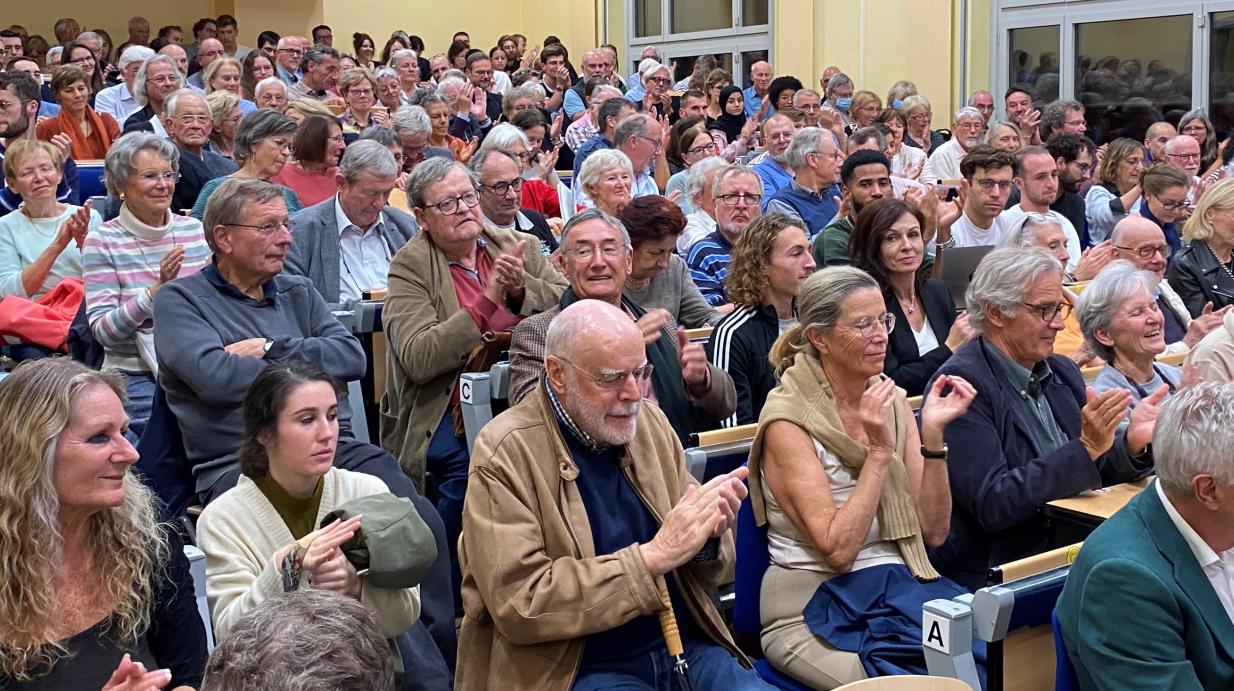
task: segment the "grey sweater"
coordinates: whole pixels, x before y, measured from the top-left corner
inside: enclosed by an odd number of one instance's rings
[[[677,254],[671,254],[667,267],[654,277],[645,290],[640,291],[633,289],[627,284],[623,291],[632,301],[647,310],[660,308],[668,311],[677,323],[687,328],[698,328],[716,324],[722,316],[707,302],[691,279],[688,265]]]
[[[178,421],[199,491],[210,487],[224,473],[236,466],[243,431],[241,405],[251,383],[268,362],[295,358],[319,364],[332,375],[346,382],[361,378],[366,370],[365,356],[359,341],[335,319],[310,281],[304,277],[279,275],[264,285],[265,298],[257,301],[244,295],[221,277],[213,263],[195,274],[171,282],[158,291],[154,303],[155,341],[159,367],[159,382]],[[233,356],[223,349],[229,344],[256,337],[274,339],[264,358]],[[346,428],[350,410],[344,394],[339,396],[340,425]]]

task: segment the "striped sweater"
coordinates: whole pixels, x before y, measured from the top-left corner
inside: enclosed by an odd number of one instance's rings
[[[211,252],[205,241],[201,223],[194,218],[172,214],[166,227],[152,228],[139,221],[124,205],[117,218],[102,225],[88,235],[84,246],[83,271],[88,320],[93,337],[104,346],[105,354],[104,365],[130,371],[150,371],[139,355],[136,336],[138,329],[152,327],[153,301],[146,289],[158,282],[160,261],[177,246],[184,246],[185,254],[179,276],[192,275],[210,262]]]

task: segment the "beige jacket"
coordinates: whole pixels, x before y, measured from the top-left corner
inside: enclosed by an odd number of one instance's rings
[[[419,491],[424,492],[425,457],[430,439],[442,419],[470,351],[481,342],[481,331],[467,311],[460,308],[446,256],[423,231],[407,242],[395,255],[389,267],[388,292],[383,309],[383,326],[388,345],[385,392],[381,404],[381,446],[394,454]],[[528,239],[524,253],[525,295],[518,316],[525,317],[555,306],[568,283],[541,254],[539,240],[522,233],[486,227],[482,233],[489,254],[495,258],[505,244]]]
[[[1195,364],[1204,381],[1222,383],[1234,381],[1234,309],[1223,317],[1222,325],[1205,336],[1189,353],[1185,362]]]
[[[663,607],[658,582],[648,571],[637,544],[612,554],[596,555],[587,513],[575,482],[580,471],[567,449],[543,386],[496,418],[479,433],[472,456],[459,553],[463,574],[462,595],[465,611],[460,638],[456,690],[523,689],[566,691],[575,681],[586,635],[614,628],[639,616],[657,614]],[[683,450],[661,410],[646,401],[640,409],[635,440],[624,449],[618,462],[658,524],[694,480],[685,469]],[[731,579],[734,546],[732,533],[723,536],[719,559],[681,566],[674,572],[698,628],[746,664],[705,591]]]

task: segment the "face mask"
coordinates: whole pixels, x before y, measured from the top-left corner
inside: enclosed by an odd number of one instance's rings
[[[902,110],[903,105],[903,101],[899,99],[894,99],[891,104],[893,109],[897,110]]]
[[[836,108],[840,111],[846,113],[848,112],[851,104],[851,98],[837,98],[835,101]]]

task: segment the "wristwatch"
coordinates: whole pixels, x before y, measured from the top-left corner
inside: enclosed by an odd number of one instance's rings
[[[923,444],[920,448],[921,455],[925,459],[946,459],[948,454],[948,448],[946,443],[944,443],[939,451],[930,450]]]
[[[263,355],[268,353],[274,342],[273,338],[266,338],[265,342],[263,346]]]

